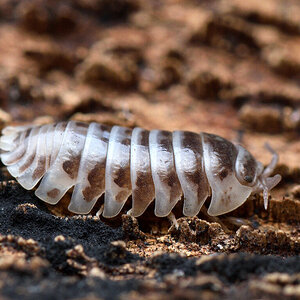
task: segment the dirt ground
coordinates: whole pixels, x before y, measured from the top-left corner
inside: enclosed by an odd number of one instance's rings
[[[25,191],[10,177],[2,165],[0,176],[0,299],[7,299],[152,299],[300,299],[300,24],[300,2],[295,0],[202,0],[114,0],[72,0],[61,1],[23,0],[0,0],[0,129],[9,124],[42,124],[69,119],[152,129],[203,131],[217,134],[231,140],[241,139],[246,148],[259,160],[267,165],[272,155],[263,147],[266,141],[281,155],[275,172],[283,176],[282,182],[272,191],[269,208],[265,212],[261,195],[252,196],[241,208],[216,220],[207,216],[202,212],[195,218],[182,217],[180,204],[175,209],[180,229],[170,228],[169,220],[155,217],[151,206],[143,216],[136,219],[124,214],[109,221],[94,216],[74,216],[67,212],[65,202],[55,207],[47,206],[35,197],[33,191]]]

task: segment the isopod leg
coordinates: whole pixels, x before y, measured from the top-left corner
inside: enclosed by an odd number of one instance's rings
[[[170,230],[173,225],[176,229],[177,231],[179,227],[179,225],[175,216],[174,213],[170,212],[168,216],[167,217],[170,222],[171,222],[171,226],[168,231],[170,231]]]
[[[102,214],[104,209],[104,205],[102,204],[99,210],[97,211],[96,215],[99,219]]]

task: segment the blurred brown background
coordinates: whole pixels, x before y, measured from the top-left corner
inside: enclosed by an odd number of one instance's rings
[[[292,152],[299,152],[300,110],[300,5],[299,1],[267,0],[262,1],[254,0],[247,1],[231,0],[216,1],[178,0],[157,1],[135,0],[97,0],[51,1],[33,0],[28,1],[0,0],[0,74],[1,124],[25,122],[44,123],[73,118],[79,120],[144,127],[149,129],[158,128],[173,130],[178,129],[213,132],[231,139],[235,138],[237,130],[247,131],[243,142],[256,154],[266,163],[268,159],[261,150],[264,141],[271,141],[284,160],[300,163],[299,154],[296,158]]]
[[[299,181],[300,151],[300,2],[291,0],[251,0],[247,1],[231,0],[214,1],[180,0],[155,1],[137,0],[97,0],[51,1],[33,0],[28,1],[0,0],[0,95],[1,103],[0,124],[32,122],[39,124],[73,118],[84,121],[95,121],[132,127],[137,126],[154,129],[205,131],[216,133],[232,140],[236,138],[238,130],[244,132],[243,143],[255,156],[266,164],[271,157],[262,146],[267,140],[280,153],[281,174]]]

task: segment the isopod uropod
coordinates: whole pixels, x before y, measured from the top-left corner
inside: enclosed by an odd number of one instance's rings
[[[129,196],[132,195],[132,208],[129,213],[134,216],[140,216],[155,198],[155,215],[159,217],[168,216],[176,204],[184,194],[183,214],[187,216],[197,215],[206,199],[211,195],[211,202],[207,213],[214,216],[232,211],[244,203],[250,194],[262,191],[266,209],[268,202],[268,192],[282,180],[280,174],[270,177],[278,160],[278,155],[268,146],[273,155],[271,163],[264,169],[262,163],[256,161],[250,153],[240,145],[236,145],[219,136],[207,133],[197,133],[182,131],[145,130],[140,128],[131,129],[118,126],[111,127],[95,123],[86,123],[71,121],[49,125],[21,127],[7,127],[3,129],[0,141],[1,159],[9,171],[25,189],[32,189],[41,181],[35,192],[37,197],[50,204],[56,204],[70,188],[74,188],[68,209],[72,212],[80,214],[88,214],[104,192],[104,201],[103,216],[107,218],[114,217],[119,213]]]

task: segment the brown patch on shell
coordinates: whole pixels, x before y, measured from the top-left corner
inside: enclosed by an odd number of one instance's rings
[[[123,202],[125,197],[127,200],[128,195],[128,191],[127,190],[123,190],[121,191],[117,194],[115,199],[116,199],[117,202]]]
[[[219,179],[224,180],[228,175],[234,171],[234,163],[236,159],[238,153],[236,147],[230,142],[218,136],[211,134],[203,133],[203,141],[204,143],[208,143],[218,159],[219,163],[219,168],[220,168],[224,169],[219,173]]]
[[[71,157],[72,158],[64,162],[62,166],[64,171],[68,174],[71,179],[75,179],[78,173],[80,161],[81,159],[81,154],[79,154],[79,155]]]
[[[166,151],[170,152],[171,154],[172,150],[172,133],[168,131],[159,131],[158,136],[160,137],[164,137],[159,140],[159,142],[160,146]]]
[[[75,121],[75,125],[78,127],[87,128],[89,127],[89,124],[84,122],[80,122],[78,121],[76,123]]]
[[[24,164],[20,167],[19,168],[19,172],[21,173],[25,171],[32,163],[33,162],[36,155],[35,151],[33,154],[29,156]]]
[[[59,195],[60,191],[59,189],[55,188],[47,192],[47,196],[52,197],[50,198],[55,198]]]
[[[223,169],[218,175],[221,180],[221,181],[225,179],[228,175],[228,173],[229,173],[227,169]]]
[[[175,171],[171,171],[171,173],[170,171],[166,179],[168,186],[170,186],[172,188],[174,186],[178,185],[178,182],[179,184],[178,178]]]
[[[194,152],[197,160],[197,166],[195,167],[195,171],[190,170],[192,171],[185,172],[185,176],[193,183],[198,186],[198,197],[199,201],[205,193],[205,192],[209,193],[209,186],[202,163],[203,157],[203,149],[200,135],[192,132],[186,131],[185,131],[182,137],[182,147],[189,149]]]
[[[25,139],[28,138],[32,129],[33,128],[29,128],[28,130],[27,128],[25,135]]]
[[[38,178],[42,177],[46,170],[45,163],[46,165],[46,158],[47,157],[43,156],[39,158],[37,167],[36,168],[33,173],[32,177],[34,180]]]
[[[152,173],[140,172],[138,174],[137,172],[136,188],[133,192],[135,197],[139,202],[143,202],[148,203],[148,202],[153,199],[149,199],[149,197],[154,197],[155,190],[153,180],[151,174]]]
[[[101,161],[103,162],[98,162],[93,169],[89,172],[88,176],[88,180],[90,184],[90,186],[86,187],[82,192],[86,201],[89,202],[93,200],[105,187],[105,161]]]
[[[131,180],[130,179],[130,170],[129,165],[124,167],[119,167],[114,173],[114,182],[120,187],[129,187],[130,185]]]
[[[143,132],[142,130],[140,134],[141,138],[140,141],[140,145],[147,146],[149,146],[149,133],[151,133],[147,130],[143,130]]]

